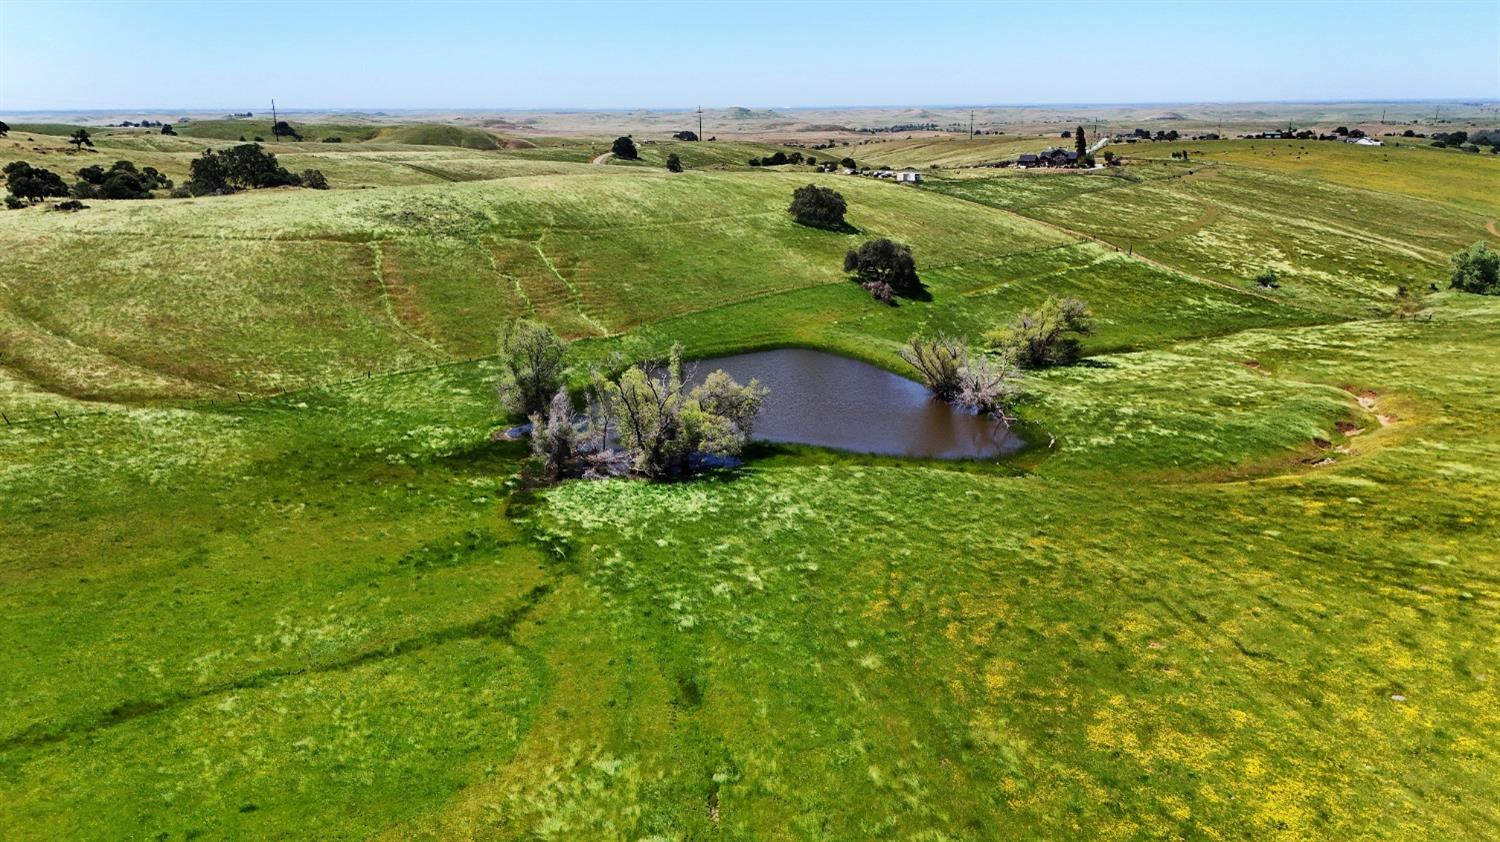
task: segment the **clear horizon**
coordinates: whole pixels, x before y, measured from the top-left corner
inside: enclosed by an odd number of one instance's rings
[[[1015,14],[1032,6],[953,2],[912,5],[891,2],[737,3],[430,3],[230,2],[192,7],[180,3],[12,0],[0,6],[0,112],[259,109],[273,97],[289,111],[595,111],[691,109],[698,102],[759,108],[1016,107],[1266,103],[1429,102],[1500,99],[1500,2],[1456,0],[1418,4],[1365,2],[1191,4],[1184,2],[1077,3],[1075,21]]]

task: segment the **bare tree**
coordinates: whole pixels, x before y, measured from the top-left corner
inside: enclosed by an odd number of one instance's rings
[[[1015,421],[1014,406],[1020,396],[1019,372],[1010,358],[1002,356],[979,355],[970,358],[960,370],[960,389],[954,403],[968,407],[978,412],[993,415],[1008,423]]]
[[[961,340],[944,336],[929,340],[913,335],[900,353],[903,359],[916,369],[924,383],[938,399],[948,402],[953,401],[961,388],[960,372],[967,359],[967,349]]]
[[[1014,420],[1013,407],[1020,396],[1019,375],[1010,356],[971,355],[964,339],[942,336],[929,340],[913,335],[901,352],[902,357],[917,370],[922,380],[938,399],[982,413],[992,414],[1008,422]]]
[[[559,388],[549,404],[546,415],[535,413],[530,416],[533,429],[531,441],[533,455],[542,460],[544,472],[549,479],[556,479],[565,471],[577,448],[577,434],[573,421],[573,406],[565,388]]]

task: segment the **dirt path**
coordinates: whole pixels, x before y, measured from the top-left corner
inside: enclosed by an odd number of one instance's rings
[[[613,155],[613,151],[609,152],[606,152],[593,158],[590,162],[592,165],[601,166],[605,164]]]
[[[1500,230],[1497,230],[1496,225],[1496,219],[1488,219],[1485,226],[1490,235],[1500,238]]]

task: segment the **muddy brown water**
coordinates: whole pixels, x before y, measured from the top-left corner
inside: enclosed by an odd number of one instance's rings
[[[741,384],[755,378],[770,391],[754,424],[752,439],[773,442],[806,444],[849,451],[916,458],[953,459],[988,459],[1014,454],[1028,445],[1019,433],[991,417],[978,416],[933,399],[923,385],[858,360],[809,349],[778,349],[686,362],[685,378],[697,383],[716,369],[722,369]]]

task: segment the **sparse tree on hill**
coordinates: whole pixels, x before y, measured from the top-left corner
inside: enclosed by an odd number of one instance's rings
[[[517,415],[528,416],[544,411],[553,395],[563,386],[563,363],[567,344],[547,326],[535,321],[523,319],[509,323],[502,332],[500,340],[500,362],[502,370],[498,390],[501,402],[506,410]]]
[[[1060,298],[1050,297],[1038,308],[1023,313],[1008,327],[991,335],[994,346],[1022,366],[1036,368],[1072,362],[1081,354],[1081,342],[1075,337],[1092,334],[1093,330],[1092,316],[1085,301],[1070,297]]]
[[[276,121],[272,127],[272,136],[278,140],[283,137],[290,137],[295,141],[302,141],[302,136],[285,121]]]
[[[163,135],[176,135],[175,130],[171,124],[163,124],[159,132]]]
[[[306,169],[300,175],[301,185],[310,189],[327,190],[329,186],[325,176],[318,169]]]
[[[668,155],[666,162],[666,167],[670,172],[679,173],[683,171],[683,166],[678,155],[674,153]]]
[[[857,169],[857,162],[851,157],[842,157],[839,162],[839,166],[842,168],[853,170]]]
[[[1492,250],[1483,242],[1476,242],[1468,248],[1459,252],[1452,257],[1452,270],[1450,276],[1450,286],[1461,291],[1489,295],[1500,295],[1500,254]]]
[[[844,198],[837,192],[829,188],[809,184],[794,190],[793,199],[788,210],[799,224],[832,230],[840,230],[847,226],[844,216],[847,208]]]
[[[1258,287],[1265,289],[1274,289],[1279,288],[1279,276],[1273,269],[1267,268],[1256,275],[1254,280]]]
[[[34,203],[48,197],[66,197],[69,192],[68,187],[60,176],[44,168],[34,167],[23,161],[13,161],[0,170],[6,176],[7,188],[12,195]]]
[[[85,146],[93,148],[94,144],[88,131],[84,128],[80,127],[73,132],[70,136],[68,142],[75,146],[75,151],[80,151]]]
[[[2,121],[0,121],[0,137],[7,137],[10,130],[9,125]]]
[[[690,130],[686,130],[675,133],[672,137],[676,140],[694,142],[699,140],[699,136],[694,132]]]
[[[853,273],[863,285],[882,283],[888,285],[893,292],[900,295],[910,296],[920,293],[922,288],[910,247],[884,238],[864,242],[846,253],[843,269],[847,273]]]
[[[630,136],[623,136],[618,138],[612,143],[611,151],[615,157],[625,160],[638,160],[638,151],[636,146]]]

